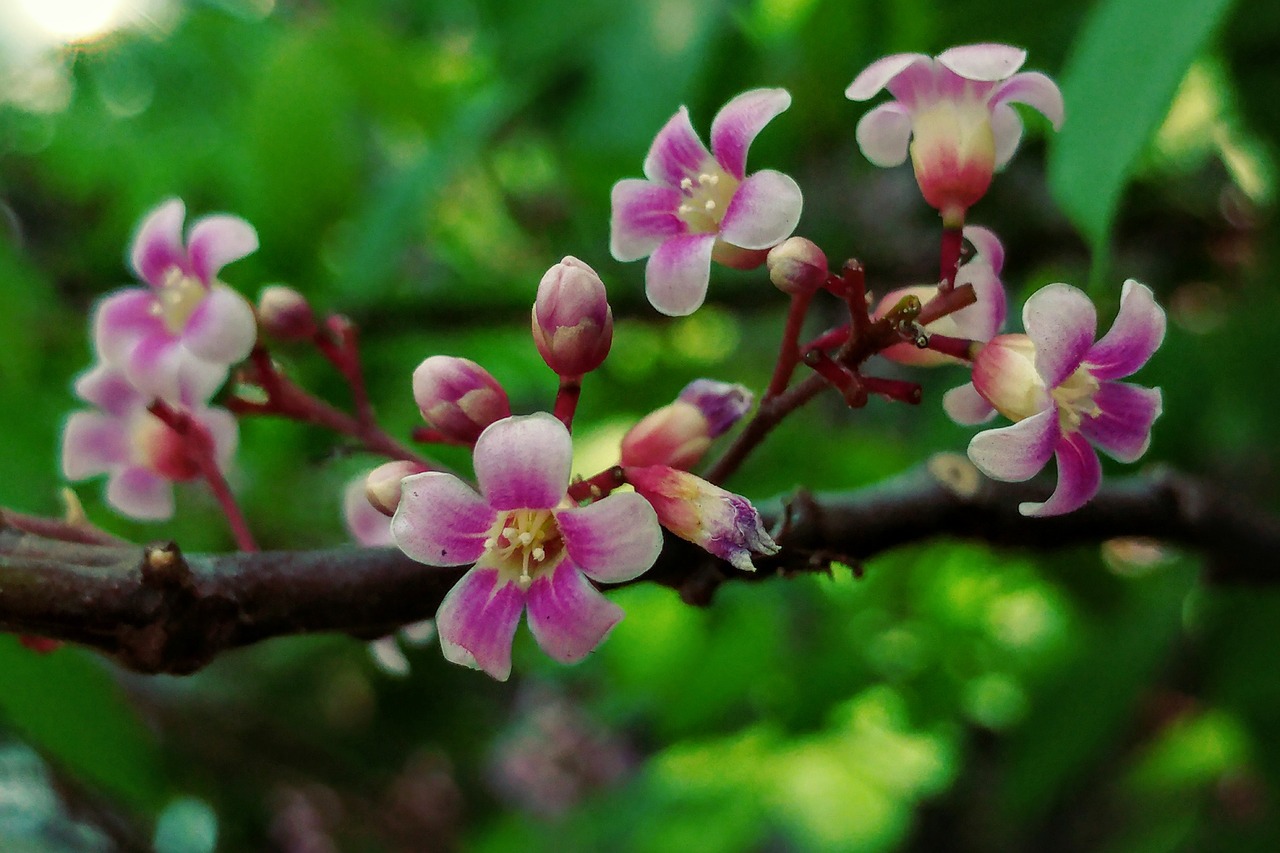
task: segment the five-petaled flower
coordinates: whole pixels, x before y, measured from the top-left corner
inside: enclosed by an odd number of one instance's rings
[[[131,255],[132,268],[149,287],[124,289],[108,296],[99,304],[93,323],[95,343],[102,360],[121,369],[130,382],[146,394],[175,402],[183,390],[207,400],[225,379],[230,365],[247,357],[258,334],[252,306],[243,296],[216,279],[222,267],[257,250],[257,233],[247,221],[231,215],[209,215],[198,220],[191,226],[185,246],[181,237],[185,208],[180,199],[169,199],[145,217],[134,240]]]
[[[877,60],[861,72],[846,90],[848,99],[864,102],[886,87],[896,100],[880,105],[861,117],[855,135],[864,154],[876,166],[890,167],[902,164],[910,153],[916,177],[925,198],[950,225],[962,223],[964,212],[987,192],[994,170],[1006,164],[1015,152],[1022,133],[1022,122],[1010,103],[1026,103],[1046,116],[1056,129],[1062,124],[1064,108],[1060,90],[1050,78],[1038,72],[1015,73],[1025,60],[1027,51],[1007,45],[987,43],[953,47],[934,58],[914,53],[895,54]]]
[[[793,178],[771,169],[745,175],[748,148],[758,133],[771,119],[790,106],[790,94],[781,89],[757,89],[741,94],[727,103],[713,119],[710,153],[693,130],[686,108],[682,107],[658,133],[644,162],[645,179],[620,180],[612,189],[611,252],[618,261],[630,261],[649,256],[645,279],[648,298],[657,310],[674,317],[690,314],[702,304],[707,290],[712,258],[729,266],[750,267],[764,262],[765,251],[786,239],[798,224],[802,206],[802,193]]]
[[[527,608],[529,627],[542,650],[559,662],[577,663],[598,646],[624,613],[590,582],[617,583],[633,579],[651,567],[661,550],[662,537],[656,514],[647,501],[636,493],[616,493],[582,508],[567,500],[572,457],[571,439],[566,428],[549,413],[504,418],[487,428],[477,439],[473,461],[480,493],[453,475],[433,471],[406,478],[391,530],[396,543],[410,558],[435,566],[475,564],[447,595],[437,611],[437,626],[446,659],[477,668],[502,681],[510,675],[512,640],[522,612]]]
[[[981,433],[972,438],[968,451],[972,462],[990,478],[1020,482],[1037,474],[1053,455],[1057,459],[1058,485],[1045,503],[1023,503],[1019,509],[1025,515],[1048,516],[1074,511],[1094,496],[1100,486],[1101,468],[1093,444],[1121,463],[1136,461],[1147,449],[1153,422],[1162,411],[1161,391],[1118,381],[1141,368],[1164,340],[1165,315],[1146,286],[1129,279],[1123,287],[1120,311],[1110,331],[1095,343],[1096,311],[1084,293],[1066,284],[1052,284],[1035,293],[1024,306],[1024,334],[1001,335],[984,346],[975,357],[971,383],[951,390],[943,400],[948,414],[962,425],[988,420],[997,411],[1016,423]]]

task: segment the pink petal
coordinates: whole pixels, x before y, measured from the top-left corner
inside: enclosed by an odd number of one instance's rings
[[[81,399],[92,404],[106,413],[115,417],[119,417],[133,410],[144,406],[149,402],[127,380],[119,369],[105,364],[99,364],[77,377],[74,383],[75,394]]]
[[[647,179],[676,187],[684,177],[696,177],[712,158],[692,128],[687,109],[683,105],[657,135],[645,159],[643,170]]]
[[[442,566],[462,565],[475,562],[485,551],[484,542],[498,514],[481,496],[454,475],[438,472],[427,472],[405,478],[402,483],[402,496],[391,523],[391,534],[398,547],[412,559],[429,565]]]
[[[956,279],[956,285],[968,284],[973,287],[977,298],[975,303],[949,315],[957,330],[957,336],[977,341],[989,341],[999,333],[1005,322],[1007,311],[1007,299],[1003,285],[990,265],[979,255],[960,267]]]
[[[252,306],[241,294],[223,284],[213,284],[210,291],[191,314],[182,333],[183,345],[196,356],[206,361],[229,365],[247,358],[257,338],[257,323]]]
[[[1013,102],[1027,104],[1041,113],[1051,122],[1055,130],[1060,129],[1064,119],[1064,104],[1062,95],[1057,85],[1047,76],[1038,72],[1024,72],[1011,77],[997,90],[992,100],[992,104]]]
[[[1060,434],[1057,407],[1050,407],[1044,411],[1009,426],[985,431],[974,436],[968,447],[968,455],[975,466],[992,479],[1015,482],[1027,480],[1039,472],[1052,456]]]
[[[210,285],[224,266],[256,251],[260,244],[254,227],[239,217],[223,214],[203,217],[195,223],[190,232],[187,249],[190,260],[191,271],[206,285]]]
[[[1015,154],[1023,133],[1023,124],[1019,115],[1007,104],[995,104],[991,111],[990,121],[995,147],[995,169],[1003,168]]]
[[[514,583],[501,582],[498,569],[476,567],[469,571],[448,593],[437,610],[436,623],[444,656],[452,662],[482,670],[499,681],[506,681],[510,674],[512,642],[526,598]]]
[[[712,124],[710,138],[712,151],[716,159],[725,170],[740,181],[744,178],[746,161],[750,144],[767,123],[791,105],[791,95],[784,89],[776,88],[750,90],[730,100],[717,114]]]
[[[1087,503],[1097,492],[1101,481],[1101,467],[1096,453],[1081,434],[1073,434],[1062,438],[1056,449],[1058,483],[1051,497],[1044,503],[1025,502],[1019,505],[1020,513],[1027,516],[1045,517],[1064,514],[1075,510]]]
[[[206,361],[196,357],[181,347],[181,357],[177,377],[179,389],[178,399],[184,406],[191,407],[206,403],[223,384],[229,373],[228,365]]]
[[[685,232],[687,227],[675,213],[681,202],[681,192],[676,188],[639,179],[627,179],[615,183],[611,193],[611,221],[610,244],[611,253],[617,261],[632,261],[649,255],[666,239]]]
[[[187,255],[182,243],[181,233],[185,210],[183,202],[175,197],[163,203],[146,216],[139,227],[132,244],[131,257],[132,267],[141,279],[154,287],[161,287],[166,273],[172,266],[187,271]]]
[[[219,408],[201,410],[197,416],[200,422],[209,431],[214,447],[215,463],[224,471],[233,458],[238,446],[238,420],[229,410]]]
[[[556,516],[570,558],[591,578],[606,583],[618,583],[638,577],[651,567],[662,550],[663,540],[656,513],[648,501],[634,492],[613,494],[588,506],[560,511]]]
[[[485,429],[477,440],[474,453],[474,469],[481,492],[492,508],[501,511],[520,509],[553,509],[565,498],[571,473],[572,449],[569,432],[558,419],[543,411],[531,415],[510,417],[496,422]]]
[[[700,306],[704,300],[709,282],[711,256],[716,240],[716,234],[690,234],[672,238],[664,242],[651,256],[646,267],[646,293],[651,303],[658,311],[671,316],[682,316],[690,314]]]
[[[140,339],[130,352],[123,366],[125,374],[129,381],[145,395],[160,398],[173,403],[182,403],[182,387],[179,377],[183,367],[184,352],[178,340],[164,331]]]
[[[973,247],[975,254],[970,262],[979,261],[986,263],[998,275],[1002,270],[1005,258],[1005,254],[1002,244],[994,232],[985,227],[976,225],[966,225],[963,229],[963,236]]]
[[[1149,444],[1152,424],[1162,412],[1162,395],[1160,389],[1152,389],[1121,382],[1103,382],[1092,398],[1101,411],[1097,417],[1084,416],[1080,425],[1080,432],[1092,443],[1120,462],[1133,462],[1144,454]]]
[[[890,168],[901,164],[907,160],[912,125],[909,113],[901,104],[891,101],[876,107],[864,115],[857,124],[855,134],[859,147],[870,162],[879,167]]]
[[[174,509],[174,500],[172,486],[168,480],[142,467],[129,467],[113,472],[109,478],[106,495],[107,502],[123,514],[140,520],[163,520],[172,517]]]
[[[390,527],[391,519],[372,506],[366,495],[365,477],[361,476],[350,482],[344,490],[343,515],[348,530],[359,544],[368,547],[379,547],[395,544]]]
[[[544,575],[537,578],[529,590],[527,598],[529,626],[540,647],[552,658],[562,663],[571,664],[582,660],[601,643],[612,629],[624,616],[622,609],[608,600],[592,586],[585,576],[571,560],[562,560],[550,576]]]
[[[848,99],[856,101],[864,101],[874,96],[902,71],[913,64],[921,61],[931,63],[930,57],[916,53],[901,53],[884,57],[874,62],[862,71],[846,89],[845,94]]]
[[[96,412],[78,411],[69,417],[63,431],[61,459],[63,475],[69,480],[77,481],[105,473],[128,462],[130,457],[130,450],[127,431],[123,420]]]
[[[1027,54],[1025,50],[1008,45],[993,43],[982,43],[954,47],[937,56],[937,61],[947,68],[959,75],[970,80],[989,82],[1004,80],[1016,72],[1025,61]]]
[[[98,302],[95,308],[92,321],[95,348],[102,360],[115,366],[124,362],[129,352],[141,337],[164,332],[164,323],[154,311],[156,303],[154,295],[150,289],[134,287],[113,292]]]
[[[962,425],[972,425],[988,421],[995,415],[995,409],[977,391],[971,382],[945,392],[943,399],[944,410],[953,421]]]
[[[785,174],[771,170],[762,170],[748,177],[737,189],[721,223],[720,238],[726,242],[747,249],[764,249],[771,248],[786,239],[794,230],[799,220],[803,204],[801,190],[794,180]]]
[[[1108,333],[1091,348],[1085,358],[1092,376],[1101,380],[1122,378],[1131,375],[1143,366],[1163,341],[1166,328],[1166,314],[1155,301],[1151,289],[1131,279],[1125,282],[1122,292],[1120,311]]]
[[[1056,388],[1078,368],[1092,345],[1096,329],[1096,312],[1092,303],[1084,293],[1069,285],[1058,283],[1043,287],[1029,298],[1024,307],[1023,320],[1026,332],[1036,347],[1036,367],[1049,389]]]

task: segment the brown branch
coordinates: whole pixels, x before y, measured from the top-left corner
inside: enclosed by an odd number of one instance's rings
[[[173,544],[138,546],[57,539],[58,525],[15,524],[8,513],[0,518],[0,630],[51,637],[93,647],[137,671],[185,673],[201,668],[221,653],[275,636],[335,631],[369,639],[430,616],[465,568],[437,569],[414,563],[395,549],[342,548],[318,551],[182,555]],[[1034,520],[1017,514],[1018,501],[1044,498],[1046,483],[1006,484],[982,480],[963,457],[944,455],[881,485],[845,494],[814,497],[801,492],[765,515],[781,523],[781,554],[760,561],[757,574],[741,573],[688,543],[671,538],[654,568],[641,579],[674,587],[691,604],[707,604],[721,582],[827,570],[834,560],[859,568],[860,561],[897,547],[939,538],[976,540],[996,546],[1047,550],[1098,543],[1117,537],[1148,537],[1204,554],[1209,583],[1278,583],[1280,576],[1273,556],[1280,551],[1280,518],[1241,505],[1233,495],[1169,470],[1110,482],[1092,502],[1069,516]]]

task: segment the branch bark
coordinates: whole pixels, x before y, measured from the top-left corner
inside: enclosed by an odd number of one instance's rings
[[[424,567],[392,548],[183,555],[173,542],[136,546],[82,534],[83,529],[5,511],[0,512],[0,630],[49,637],[95,648],[136,672],[190,673],[224,652],[276,636],[337,631],[363,638],[383,636],[403,625],[431,617],[446,593],[466,569]],[[1046,483],[1006,484],[983,480],[963,457],[947,454],[882,484],[849,493],[815,496],[801,492],[764,510],[784,549],[775,557],[758,560],[758,573],[741,573],[693,545],[670,536],[655,567],[636,582],[656,582],[675,588],[689,604],[706,605],[720,584],[830,569],[835,560],[860,570],[861,561],[894,548],[941,538],[972,540],[996,546],[1044,551],[1098,543],[1118,537],[1147,537],[1203,554],[1207,583],[1268,584],[1280,582],[1280,518],[1240,504],[1231,493],[1166,469],[1108,483],[1094,500],[1076,513],[1052,519],[1030,519],[1017,514],[1019,501],[1044,498]]]

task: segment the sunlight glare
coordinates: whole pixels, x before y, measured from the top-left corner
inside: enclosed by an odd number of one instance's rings
[[[65,41],[85,41],[101,35],[112,29],[120,17],[122,0],[20,0],[23,10],[35,24],[55,38]]]

